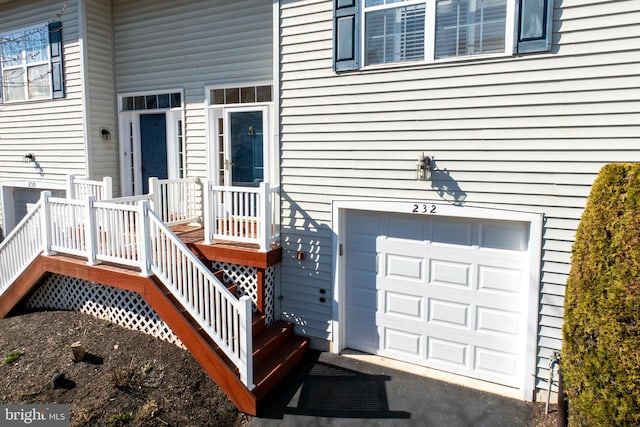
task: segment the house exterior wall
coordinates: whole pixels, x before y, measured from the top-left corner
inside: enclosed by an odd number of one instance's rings
[[[565,285],[574,235],[595,175],[606,162],[640,161],[640,93],[638,71],[640,64],[640,1],[610,2],[574,0],[555,1],[552,52],[513,57],[456,61],[446,63],[398,65],[338,74],[332,70],[332,1],[318,0],[281,0],[280,5],[281,41],[281,121],[282,240],[284,249],[281,282],[281,316],[298,324],[298,331],[320,340],[333,341],[331,298],[319,302],[319,291],[333,294],[333,246],[332,201],[351,197],[387,200],[417,200],[450,205],[456,196],[465,205],[544,214],[537,352],[537,387],[545,387],[551,353],[560,349]],[[436,169],[432,183],[415,180],[415,166],[420,152],[434,157]],[[296,259],[297,250],[309,254],[304,262]]]
[[[0,33],[46,23],[56,18],[56,14],[61,12],[65,78],[65,97],[61,99],[30,101],[0,104],[0,184],[8,185],[11,181],[19,181],[24,185],[47,187],[51,183],[63,185],[68,174],[86,175],[86,159],[83,117],[82,67],[79,12],[78,2],[22,1],[0,4]],[[42,169],[41,173],[32,163],[24,163],[23,158],[26,153],[33,153]],[[4,206],[1,206],[0,223],[4,229]]]
[[[85,31],[86,42],[85,56],[87,74],[86,79],[86,95],[88,128],[89,162],[90,178],[98,180],[108,176],[112,178],[114,195],[120,194],[119,175],[118,141],[114,71],[113,26],[111,0],[86,0],[85,13],[84,18],[86,22]],[[111,139],[104,140],[101,135],[102,128],[110,133]]]
[[[205,87],[212,85],[224,87],[242,83],[271,82],[273,78],[272,55],[272,2],[249,0],[226,2],[221,0],[180,2],[143,0],[134,1],[114,0],[114,15],[116,90],[118,94],[180,89],[184,91],[186,152],[186,172],[189,177],[207,177],[207,167]]]

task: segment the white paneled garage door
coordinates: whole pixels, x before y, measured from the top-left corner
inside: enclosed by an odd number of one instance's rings
[[[530,224],[526,222],[489,220],[362,211],[346,210],[344,249],[345,311],[344,338],[346,347],[520,389],[524,379],[528,306],[527,300],[530,268],[529,237]]]

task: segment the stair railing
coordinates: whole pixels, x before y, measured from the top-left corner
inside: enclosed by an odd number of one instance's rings
[[[84,201],[51,197],[50,193],[44,194],[38,207],[42,221],[34,221],[42,227],[41,232],[31,234],[43,236],[39,247],[46,255],[56,252],[86,257],[90,265],[103,261],[122,265],[139,267],[143,276],[155,275],[195,321],[239,370],[240,378],[250,391],[253,387],[252,332],[252,303],[250,297],[244,296],[239,299],[231,293],[168,227],[151,208],[148,200],[139,201],[137,205],[125,204],[112,201],[96,201],[92,195]],[[12,238],[13,232],[7,239]]]
[[[8,288],[36,258],[42,250],[42,222],[41,218],[42,206],[42,201],[39,201],[35,206],[18,224],[0,244],[0,295],[2,295]]]
[[[233,295],[163,222],[164,221],[145,205],[145,227],[149,226],[148,233],[151,237],[146,256],[150,271],[160,279],[192,317],[214,341],[239,370],[241,380],[250,390],[254,388],[253,380],[252,339],[251,325],[252,321],[252,302],[250,297],[244,296],[239,299]]]

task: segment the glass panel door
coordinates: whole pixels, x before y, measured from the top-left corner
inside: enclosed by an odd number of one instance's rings
[[[230,164],[228,170],[231,175],[228,181],[234,186],[257,187],[264,179],[264,125],[265,113],[263,109],[243,111],[227,111],[227,120],[229,132],[227,154],[227,160]]]

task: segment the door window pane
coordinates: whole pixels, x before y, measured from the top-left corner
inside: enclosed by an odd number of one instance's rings
[[[258,186],[263,180],[263,116],[262,111],[249,111],[245,112],[230,113],[231,147],[232,185],[251,186]]]

